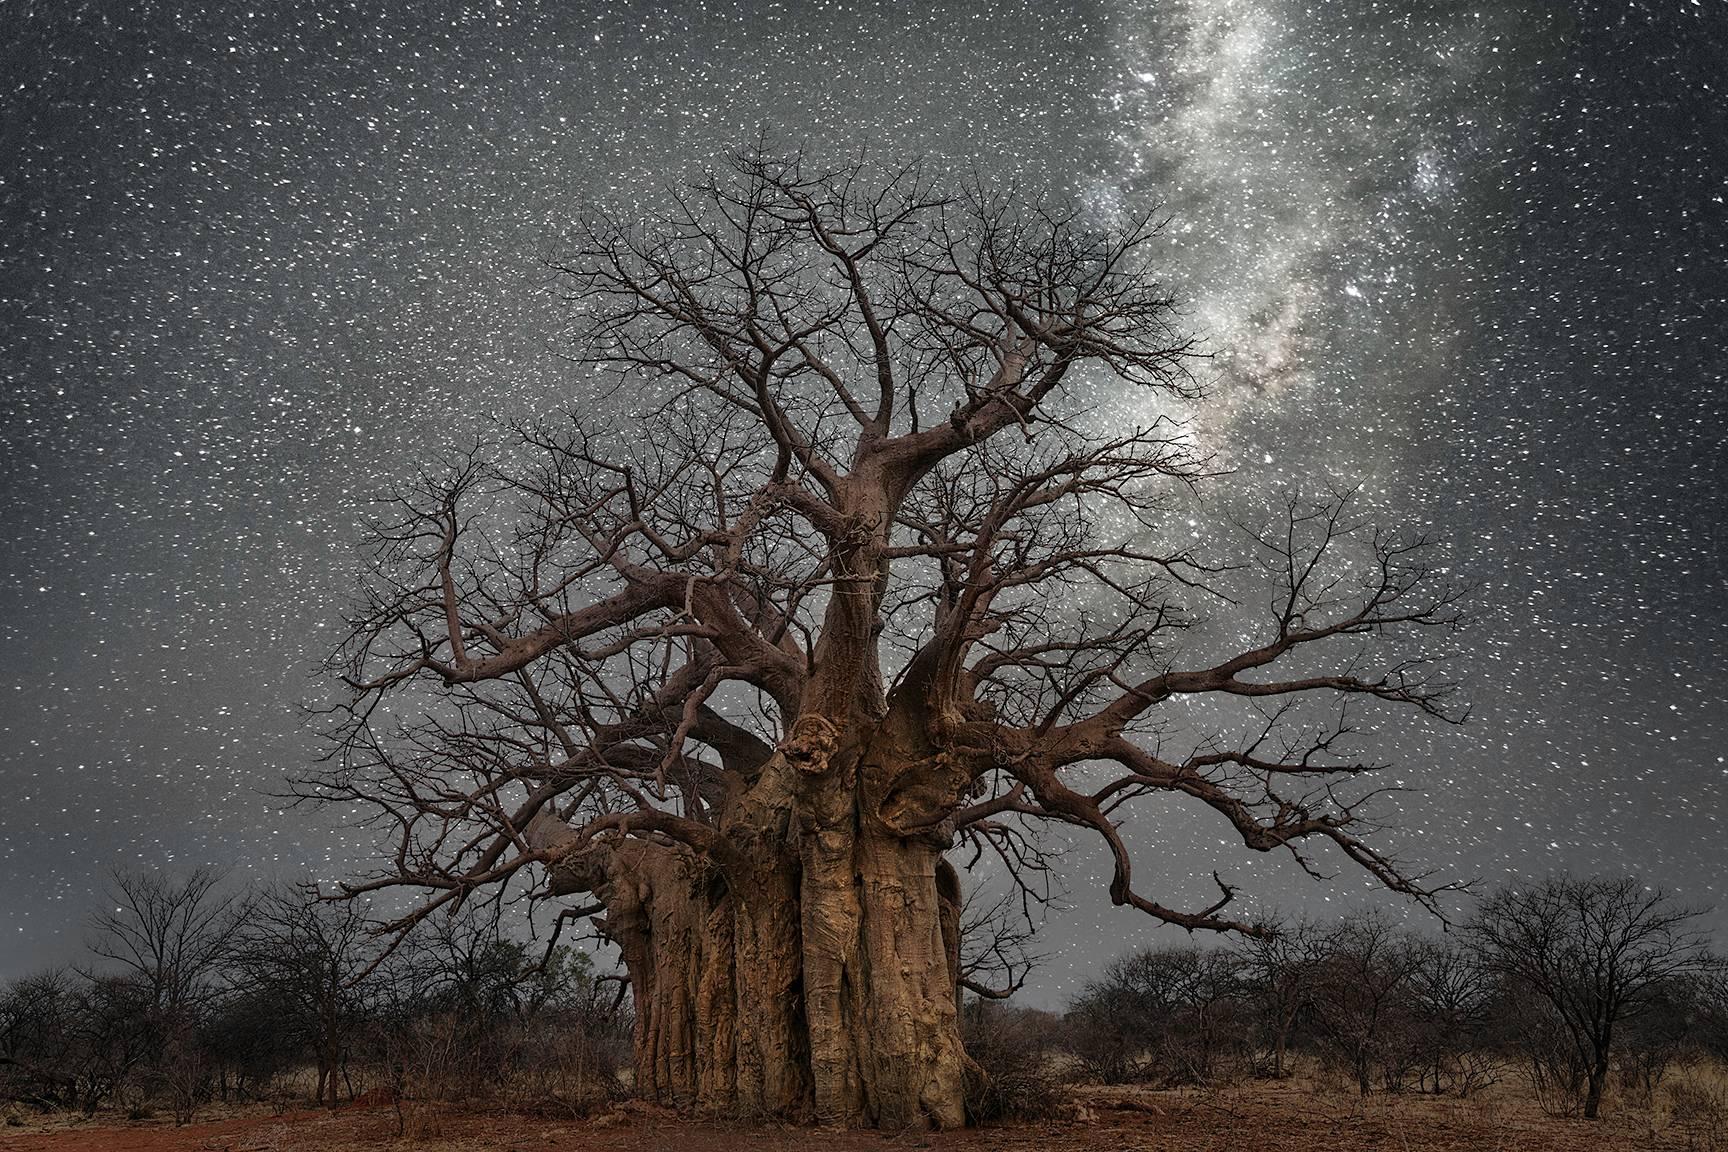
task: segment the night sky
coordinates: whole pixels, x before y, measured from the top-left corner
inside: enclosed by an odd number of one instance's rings
[[[1360,482],[1380,519],[1445,537],[1456,572],[1479,583],[1480,622],[1461,642],[1475,713],[1463,729],[1408,723],[1373,740],[1407,786],[1382,844],[1443,876],[1495,882],[1554,869],[1631,869],[1695,902],[1728,903],[1728,3],[1723,0],[1554,4],[1273,0],[961,3],[159,3],[0,0],[0,915],[0,977],[75,956],[107,870],[211,863],[250,876],[344,876],[371,847],[332,813],[284,812],[270,794],[316,750],[298,706],[330,691],[319,671],[358,573],[358,519],[391,478],[503,419],[584,401],[556,346],[564,322],[542,264],[583,204],[632,205],[764,134],[819,157],[909,158],[1076,196],[1100,217],[1153,199],[1173,212],[1165,271],[1216,356],[1194,431],[1237,470],[1212,497],[1223,511],[1293,486]],[[1345,871],[1329,886],[1223,843],[1221,829],[1154,804],[1131,825],[1143,887],[1168,902],[1206,895],[1214,867],[1288,910],[1366,899],[1368,880]],[[1075,854],[1066,910],[1047,927],[1034,1002],[1054,1003],[1119,950],[1181,934],[1107,906],[1094,854]]]

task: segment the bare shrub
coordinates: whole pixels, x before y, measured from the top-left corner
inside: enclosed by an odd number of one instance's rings
[[[1324,955],[1326,930],[1320,922],[1311,919],[1289,920],[1274,915],[1265,925],[1269,930],[1267,935],[1245,937],[1238,948],[1238,980],[1265,1056],[1257,1071],[1277,1079],[1287,1074],[1289,1046],[1302,1017],[1311,1007],[1315,978]]]
[[[1694,1005],[1699,993],[1698,982],[1687,975],[1661,982],[1649,992],[1641,1009],[1623,1027],[1615,1045],[1612,1062],[1621,1100],[1633,1107],[1652,1112],[1656,1108],[1659,1090],[1669,1071],[1691,1046]]]
[[[1713,955],[1692,981],[1693,992],[1690,1034],[1691,1043],[1718,1066],[1728,1068],[1728,960]]]
[[[516,1107],[551,1108],[584,1116],[623,1096],[623,1070],[631,1055],[630,1016],[607,985],[591,978],[585,954],[565,952],[551,960],[556,992],[510,1026],[505,1046],[509,1055],[508,1093]]]
[[[78,1097],[77,1071],[72,1058],[72,1039],[75,1026],[76,977],[65,970],[52,970],[11,981],[0,994],[0,1099],[23,1101],[40,1108],[75,1107]]]
[[[527,944],[499,935],[495,908],[466,913],[431,925],[396,978],[408,993],[393,1009],[391,1023],[367,1045],[391,1071],[391,1085],[405,1113],[420,1113],[428,1103],[489,1101],[513,1107],[584,1114],[622,1094],[622,1069],[630,1048],[630,1016],[619,994],[624,988],[596,979],[588,955],[564,945],[537,959]]]
[[[1683,1136],[1687,1152],[1721,1152],[1728,1149],[1728,1084],[1719,1079],[1679,1078],[1665,1085],[1664,1093],[1667,1098],[1669,1127]]]
[[[1506,999],[1506,1023],[1514,1039],[1512,1049],[1543,1112],[1551,1117],[1574,1116],[1579,1113],[1584,1096],[1588,1070],[1560,1015],[1547,1002],[1513,996]]]
[[[110,1102],[135,1110],[141,1097],[139,1085],[158,1049],[147,988],[125,977],[101,977],[82,980],[72,1006],[67,1057],[75,1076],[80,1107],[88,1116]]]
[[[222,1100],[248,1101],[270,1098],[279,1085],[286,1089],[286,1074],[297,1065],[302,1056],[301,1035],[275,988],[266,985],[252,985],[234,991],[212,1014],[205,1025],[216,1079],[216,1090]]]
[[[468,1030],[454,1013],[445,1012],[418,1016],[408,1021],[392,1037],[390,1066],[396,1070],[395,1094],[400,1102],[409,1103],[438,1100],[459,1102],[469,1100],[482,1084],[482,1068],[475,1049],[466,1043]]]
[[[1130,990],[1112,977],[1116,969],[1114,963],[1103,980],[1090,983],[1067,1012],[1066,1048],[1086,1077],[1107,1084],[1124,1084],[1139,1078],[1142,1072],[1141,1054],[1146,1046],[1146,1025],[1139,1017],[1138,1006]]]
[[[1250,1012],[1244,1000],[1239,958],[1226,950],[1178,947],[1147,950],[1115,961],[1100,979],[1089,984],[1070,1011],[1070,1050],[1087,1073],[1108,1084],[1147,1080],[1167,1085],[1211,1083],[1243,1073],[1251,1065]]]
[[[1050,1013],[1008,1006],[993,1000],[980,998],[969,1001],[962,1010],[962,1034],[971,1064],[967,1084],[967,1113],[974,1122],[1047,1119],[1060,1113],[1063,1100],[1055,1067],[1060,1020]]]
[[[270,1033],[301,1059],[310,1059],[318,1071],[314,1099],[333,1108],[337,1105],[357,1031],[372,1007],[382,979],[377,948],[359,904],[323,902],[309,886],[268,891],[257,898],[232,962],[236,980],[244,990],[262,994],[274,1007],[275,1021]]]
[[[1413,962],[1409,975],[1409,1007],[1418,1067],[1418,1083],[1423,1089],[1434,1093],[1453,1092],[1462,1098],[1497,1081],[1499,1064],[1489,1036],[1499,991],[1491,973],[1473,951],[1453,941],[1420,939],[1413,941]]]
[[[1341,921],[1327,936],[1325,955],[1316,972],[1313,990],[1314,1019],[1328,1059],[1350,1075],[1361,1097],[1371,1093],[1376,1075],[1387,1090],[1400,1091],[1419,1062],[1411,981],[1419,963],[1416,943],[1381,914],[1361,913]]]
[[[208,1102],[211,1095],[211,1078],[204,1051],[197,1038],[186,1029],[169,1038],[158,1061],[153,1087],[168,1098],[176,1126],[191,1123],[198,1107]]]

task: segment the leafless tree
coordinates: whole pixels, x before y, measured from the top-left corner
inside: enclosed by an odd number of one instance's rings
[[[75,1106],[78,1102],[78,1079],[74,1040],[77,1029],[75,1014],[79,1001],[76,975],[64,969],[52,969],[8,982],[0,996],[0,1099],[24,1100],[49,1106]]]
[[[1328,931],[1319,921],[1272,916],[1266,920],[1267,932],[1244,937],[1240,948],[1241,964],[1239,975],[1245,994],[1258,1016],[1264,1041],[1270,1052],[1270,1074],[1277,1079],[1286,1075],[1288,1047],[1302,1013],[1311,1005],[1316,977],[1326,953]]]
[[[145,984],[125,976],[105,975],[85,978],[80,985],[70,1013],[72,1026],[68,1051],[74,1068],[82,1111],[93,1115],[100,1107],[131,1093],[134,1106],[141,1101],[141,1079],[162,1057],[165,1042],[159,1016]]]
[[[1413,942],[1413,965],[1409,979],[1410,1008],[1423,1084],[1436,1093],[1451,1091],[1462,1097],[1495,1081],[1497,1060],[1489,1031],[1501,992],[1491,969],[1474,950],[1456,939],[1416,938]]]
[[[222,891],[220,875],[205,869],[195,869],[178,879],[158,872],[118,872],[111,878],[110,907],[93,917],[90,950],[144,989],[151,1007],[163,1020],[177,1020],[201,1008],[221,991],[221,970],[237,945],[236,928],[244,916],[248,899],[237,891]]]
[[[1107,1082],[1154,1079],[1165,1085],[1209,1083],[1247,1060],[1249,1032],[1240,957],[1228,949],[1178,946],[1143,950],[1112,962],[1100,978],[1090,982],[1070,1010],[1070,1048],[1088,1072]]]
[[[246,993],[263,993],[273,1006],[272,1028],[291,1035],[312,1058],[317,1070],[315,1100],[332,1108],[338,1105],[341,1076],[357,1033],[369,1010],[370,983],[378,947],[360,904],[335,904],[317,899],[314,891],[290,887],[265,892],[255,901],[234,954],[235,975]]]
[[[211,1080],[200,1030],[207,1012],[225,990],[225,969],[234,956],[238,928],[246,916],[250,897],[238,889],[224,890],[221,876],[207,869],[195,869],[179,877],[153,871],[114,873],[109,907],[92,918],[91,952],[109,965],[110,973],[91,980],[92,1010],[87,1017],[92,1026],[100,1024],[107,1035],[92,1038],[93,1067],[112,1066],[117,1087],[135,1074],[143,1077],[142,1091],[159,1091],[169,1098],[177,1124],[189,1122],[196,1107],[208,1097]]]
[[[411,1099],[471,1099],[481,1093],[547,1103],[553,1098],[579,1111],[609,1098],[617,1084],[615,1051],[621,1034],[618,996],[593,978],[590,957],[562,943],[546,954],[502,930],[501,906],[469,904],[457,913],[422,925],[402,966],[415,973],[412,1007],[393,1039],[393,1060],[402,1064],[404,1075],[396,1087]]]
[[[1707,937],[1698,929],[1702,911],[1679,904],[1664,892],[1632,877],[1575,877],[1561,874],[1526,887],[1508,886],[1486,898],[1479,907],[1468,929],[1488,961],[1513,994],[1542,1010],[1526,1025],[1539,1070],[1551,1076],[1580,1101],[1585,1118],[1597,1118],[1620,1031],[1659,1005],[1661,993],[1676,979],[1708,971]],[[1551,1030],[1554,1043],[1545,1043],[1538,1031]]]
[[[1413,1030],[1412,980],[1419,963],[1419,950],[1414,941],[1386,916],[1377,912],[1360,912],[1343,919],[1327,934],[1323,958],[1316,969],[1312,991],[1315,1021],[1327,1048],[1349,1072],[1362,1097],[1371,1092],[1376,1071],[1389,1089],[1399,1088],[1417,1053]]]
[[[1053,1067],[1063,1029],[1061,1019],[1050,1013],[1013,1005],[1000,998],[977,997],[966,1002],[962,1010],[962,1027],[968,1054],[975,1061],[978,1073],[969,1079],[968,1113],[975,1122],[1047,1120],[1062,1111],[1061,1073]]]
[[[1291,499],[1220,561],[1199,556],[1177,509],[1212,469],[1177,414],[1204,392],[1190,372],[1197,350],[1153,270],[1160,221],[1150,213],[1106,225],[1048,199],[939,188],[916,166],[875,174],[749,152],[655,207],[587,219],[554,269],[567,291],[574,365],[591,376],[580,411],[420,475],[376,518],[370,575],[335,663],[352,695],[334,714],[332,756],[300,791],[328,803],[368,805],[390,840],[387,868],[349,891],[415,886],[429,896],[398,928],[541,866],[552,894],[580,894],[622,952],[635,995],[637,1088],[648,1096],[713,1112],[807,1116],[886,1126],[962,1123],[966,1074],[955,996],[955,846],[1024,865],[1028,829],[1046,821],[1096,835],[1110,858],[1112,900],[1186,929],[1257,930],[1230,915],[1231,885],[1197,908],[1179,908],[1144,891],[1119,824],[1144,796],[1190,798],[1257,851],[1284,850],[1317,871],[1302,845],[1322,842],[1396,891],[1424,899],[1429,891],[1363,838],[1369,761],[1350,754],[1350,701],[1446,716],[1452,685],[1407,637],[1458,625],[1457,600],[1423,543],[1371,529],[1348,492]],[[1098,400],[1130,396],[1140,421],[1103,418]],[[1233,603],[1234,626],[1191,630]]]
[[[1715,1059],[1728,1063],[1728,959],[1718,953],[1713,955],[1706,969],[1698,976],[1695,1001],[1694,1038],[1702,1051]]]

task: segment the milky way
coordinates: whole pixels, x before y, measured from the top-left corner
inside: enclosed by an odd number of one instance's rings
[[[1213,350],[1213,399],[1195,433],[1236,470],[1215,496],[1219,509],[1250,509],[1283,485],[1361,482],[1380,515],[1448,538],[1452,565],[1478,582],[1481,623],[1462,644],[1477,709],[1469,726],[1388,732],[1377,744],[1407,784],[1388,843],[1441,873],[1497,879],[1549,869],[1633,867],[1697,900],[1721,899],[1728,773],[1728,543],[1725,358],[1728,6],[1718,1],[1571,5],[1188,0],[1134,4],[538,5],[493,1],[466,6],[0,4],[0,428],[0,609],[4,872],[0,971],[69,956],[106,868],[211,862],[259,875],[340,875],[367,843],[326,816],[282,811],[268,793],[315,749],[294,706],[328,690],[317,670],[354,577],[357,519],[389,479],[498,418],[583,400],[555,352],[561,320],[538,263],[585,202],[634,203],[760,134],[819,155],[927,156],[942,167],[1066,190],[1102,216],[1155,197],[1171,212],[1168,276]],[[1328,888],[1223,847],[1210,826],[1145,817],[1132,828],[1150,885],[1178,898],[1223,868],[1288,906],[1362,892],[1356,876]],[[1104,907],[1081,869],[1044,951],[1058,954],[1038,993],[1049,1000],[1149,927]]]

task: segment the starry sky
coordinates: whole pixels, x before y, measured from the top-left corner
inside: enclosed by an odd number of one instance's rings
[[[1460,646],[1475,711],[1465,728],[1409,724],[1374,735],[1405,785],[1382,843],[1441,875],[1495,882],[1554,869],[1633,869],[1695,902],[1728,903],[1728,236],[1728,2],[1715,0],[1454,3],[1447,0],[1157,0],[878,3],[154,2],[0,0],[0,746],[0,977],[74,956],[107,869],[212,864],[255,877],[346,874],[369,844],[332,815],[283,811],[271,794],[316,748],[297,706],[329,691],[319,671],[356,578],[359,517],[391,479],[496,421],[584,401],[556,348],[563,321],[542,264],[582,205],[637,203],[762,135],[820,157],[913,158],[1075,196],[1100,218],[1155,200],[1171,212],[1165,272],[1215,356],[1194,432],[1235,469],[1215,498],[1225,509],[1293,485],[1359,483],[1381,519],[1444,537],[1454,569],[1477,582],[1480,621]],[[1206,895],[1214,866],[1284,908],[1324,909],[1369,896],[1363,877],[1322,884],[1222,843],[1218,829],[1153,805],[1131,827],[1144,886],[1168,902]],[[1033,1002],[1054,1003],[1121,949],[1163,938],[1097,892],[1098,860],[1076,853],[1065,910],[1047,927]]]

